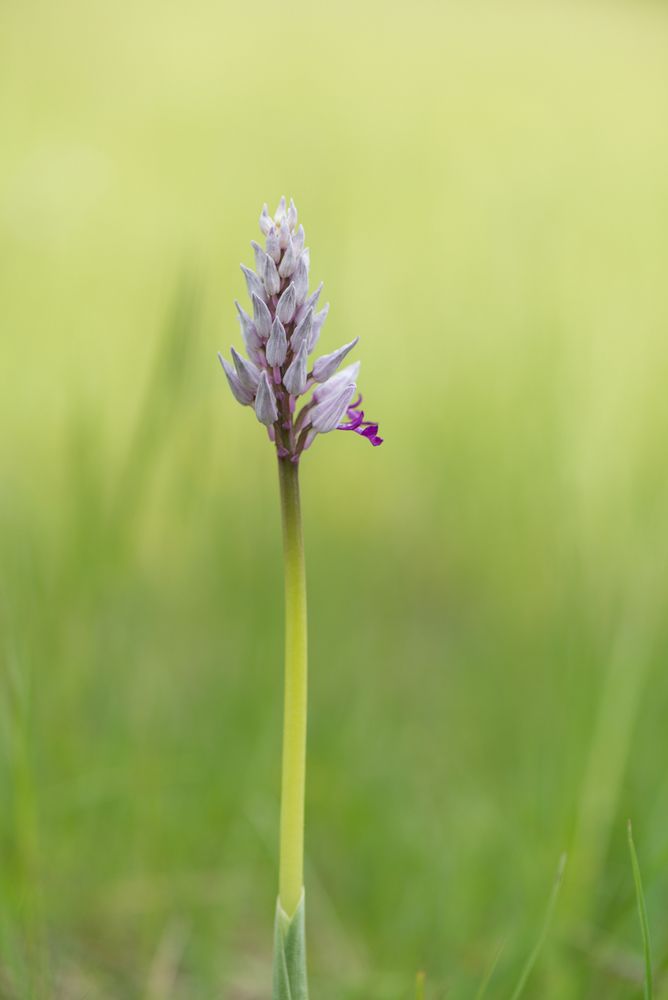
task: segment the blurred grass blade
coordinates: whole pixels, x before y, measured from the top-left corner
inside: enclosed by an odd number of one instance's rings
[[[602,880],[605,860],[617,817],[623,778],[631,749],[634,728],[640,709],[641,699],[652,660],[652,648],[662,607],[649,596],[662,591],[654,580],[655,566],[661,565],[661,556],[654,552],[646,562],[641,560],[629,583],[625,609],[617,635],[614,640],[598,700],[597,714],[581,791],[574,836],[570,848],[572,860],[568,887],[564,895],[564,919],[570,926],[591,924],[591,913],[596,887]]]
[[[199,290],[192,281],[184,278],[178,288],[157,343],[152,369],[150,373],[123,469],[120,471],[114,516],[115,526],[120,531],[135,517],[146,490],[149,478],[166,444],[184,394],[190,362],[193,355],[200,323],[201,303]]]
[[[6,959],[26,998],[45,994],[49,974],[42,892],[36,796],[33,757],[33,696],[30,671],[17,651],[11,648],[0,648],[0,718],[4,739],[0,744],[0,789],[3,808],[0,813],[0,841],[4,849],[0,865],[0,973],[5,972],[3,963]],[[4,995],[0,978],[0,996]]]
[[[491,964],[483,980],[480,985],[479,989],[475,996],[475,1000],[482,1000],[486,994],[498,965],[499,961],[505,947],[505,942],[498,947]]]
[[[563,854],[560,859],[554,884],[552,889],[540,935],[526,962],[515,990],[512,995],[511,1000],[517,1000],[522,994],[542,949],[550,929],[557,901],[563,878],[566,862],[566,854]]]
[[[423,971],[417,972],[416,981],[416,1000],[425,1000],[425,985],[426,975]]]
[[[648,917],[639,864],[633,838],[631,819],[628,823],[628,841],[631,858],[638,910],[642,933],[645,968],[644,995],[645,1000],[652,1000],[653,992],[652,957]]]

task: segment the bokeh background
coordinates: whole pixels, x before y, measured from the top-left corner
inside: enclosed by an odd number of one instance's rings
[[[625,823],[633,817],[654,937],[659,997],[668,997],[667,579],[668,299],[668,8],[659,2],[394,2],[252,4],[2,0],[0,33],[0,996],[41,1000],[260,1000],[268,995],[277,862],[282,626],[280,537],[275,459],[256,420],[232,401],[214,354],[240,341],[234,310],[262,202],[294,195],[331,311],[322,339],[328,350],[359,333],[364,397],[387,442],[377,451],[352,434],[320,439],[302,464],[312,652],[307,862],[312,993],[322,1000],[393,1000],[412,996],[416,970],[426,969],[429,998],[471,998],[500,951],[488,997],[508,997],[537,936],[561,852],[570,854],[556,919],[524,996],[545,1000],[640,997],[642,965]]]

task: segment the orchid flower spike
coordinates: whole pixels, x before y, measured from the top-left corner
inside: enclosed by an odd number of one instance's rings
[[[341,370],[340,364],[357,343],[358,338],[316,359],[310,361],[329,309],[328,305],[315,313],[322,285],[309,295],[310,250],[306,246],[303,226],[297,224],[298,214],[293,202],[282,198],[273,218],[265,205],[260,216],[260,229],[265,239],[265,248],[252,241],[256,271],[241,264],[251,302],[249,313],[236,304],[249,361],[232,348],[232,365],[220,356],[227,380],[236,401],[253,407],[258,420],[265,425],[280,458],[288,458],[295,463],[318,435],[334,430],[352,431],[365,438],[375,447],[382,443],[377,422],[366,419],[357,390],[358,362]]]

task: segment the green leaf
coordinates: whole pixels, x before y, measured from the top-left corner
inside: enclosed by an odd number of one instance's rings
[[[522,994],[547,937],[551,924],[564,873],[566,862],[566,855],[562,854],[560,860],[540,935],[526,962],[519,980],[510,1000],[517,1000]]]
[[[308,1000],[304,913],[304,894],[293,916],[289,917],[282,908],[278,899],[277,903],[275,925],[272,1000]]]
[[[644,994],[645,1000],[652,1000],[653,994],[653,981],[651,947],[648,917],[639,864],[633,838],[631,821],[628,820],[628,841],[636,893],[637,904],[642,933],[645,967]]]

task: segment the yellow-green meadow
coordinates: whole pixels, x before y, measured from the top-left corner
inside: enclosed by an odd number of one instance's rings
[[[569,856],[552,924],[523,993],[527,1000],[618,1000],[642,996],[643,951],[626,830],[631,817],[654,945],[656,998],[668,999],[668,736],[668,471],[668,8],[645,0],[284,4],[5,2],[0,18],[0,995],[5,1000],[259,1000],[269,996],[278,857],[283,619],[280,519],[275,456],[262,427],[232,399],[215,354],[241,342],[233,300],[246,295],[239,261],[251,265],[261,203],[294,196],[311,246],[311,274],[331,308],[319,344],[325,353],[359,335],[360,387],[385,440],[377,450],[355,434],[332,434],[304,454],[300,468],[309,600],[309,714],[305,859],[311,992],[316,1000],[409,1000],[421,969],[426,1000],[472,999],[498,957],[485,998],[510,998],[540,932],[560,856]]]

